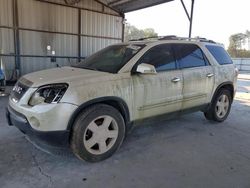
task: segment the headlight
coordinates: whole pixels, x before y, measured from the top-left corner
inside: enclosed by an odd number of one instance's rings
[[[32,106],[34,106],[43,103],[58,103],[61,99],[65,93],[68,87],[68,84],[53,84],[49,85],[43,86],[37,89],[31,97],[29,101],[29,105]]]

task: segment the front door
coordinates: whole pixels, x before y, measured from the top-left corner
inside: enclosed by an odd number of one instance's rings
[[[139,64],[144,63],[150,64],[155,66],[157,74],[145,74],[135,73],[132,77],[133,81],[134,97],[135,119],[140,119],[150,117],[167,113],[179,111],[181,108],[182,102],[182,98],[183,79],[181,70],[177,70],[176,62],[174,57],[171,44],[162,44],[152,48],[145,53],[136,65],[138,66]]]

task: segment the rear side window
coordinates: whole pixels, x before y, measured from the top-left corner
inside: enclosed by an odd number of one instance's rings
[[[220,65],[229,64],[233,64],[233,62],[228,54],[224,49],[224,48],[220,46],[206,45],[206,47],[213,56],[217,61]]]
[[[157,72],[172,70],[176,69],[176,64],[172,49],[172,46],[169,44],[164,44],[152,48],[139,60],[139,64],[144,63],[150,64],[155,66]]]
[[[180,68],[182,69],[185,68],[199,67],[208,65],[208,63],[202,51],[197,45],[191,44],[174,44],[174,49],[177,61],[178,61],[179,67]]]

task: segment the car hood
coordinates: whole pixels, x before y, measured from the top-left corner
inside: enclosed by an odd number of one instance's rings
[[[32,82],[30,87],[37,87],[48,84],[59,83],[67,83],[78,82],[82,84],[85,83],[93,82],[97,82],[102,80],[106,77],[108,77],[114,74],[103,72],[90,70],[78,68],[70,67],[61,67],[59,68],[55,68],[36,72],[32,73],[26,75],[21,78],[21,83],[23,79],[25,83],[25,81]]]

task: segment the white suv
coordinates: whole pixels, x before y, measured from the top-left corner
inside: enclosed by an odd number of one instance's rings
[[[225,121],[229,113],[236,87],[237,72],[229,56],[222,46],[206,39],[188,39],[173,37],[160,38],[162,39],[136,41],[112,45],[96,53],[74,67],[61,67],[28,74],[19,79],[14,88],[9,99],[9,105],[6,113],[9,124],[17,127],[35,142],[63,148],[70,148],[77,157],[92,162],[100,161],[109,157],[119,148],[123,141],[129,127],[153,118],[164,118],[174,114],[178,115],[186,112],[203,111],[207,119],[219,122]]]

